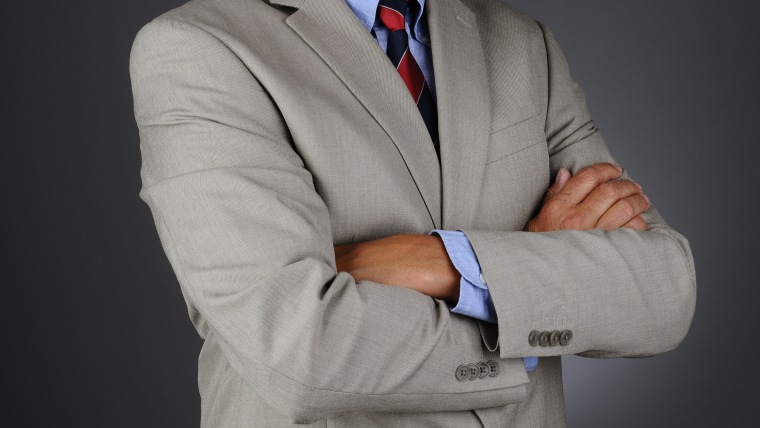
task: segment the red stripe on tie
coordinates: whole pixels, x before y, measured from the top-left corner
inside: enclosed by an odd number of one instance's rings
[[[379,6],[378,10],[380,17],[380,19],[387,28],[391,31],[405,30],[405,17],[395,10],[384,6]]]
[[[416,104],[418,102],[424,85],[425,79],[423,73],[413,57],[407,48],[397,68],[400,75],[407,87]]]

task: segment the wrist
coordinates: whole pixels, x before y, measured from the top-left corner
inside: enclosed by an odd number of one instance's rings
[[[459,302],[461,275],[452,262],[441,237],[437,235],[428,236],[435,241],[436,259],[440,262],[434,271],[433,280],[439,285],[443,284],[442,294],[441,298],[449,304],[454,306]]]

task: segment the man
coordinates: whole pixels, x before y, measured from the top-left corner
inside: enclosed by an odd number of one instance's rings
[[[203,426],[453,426],[564,426],[560,354],[578,354],[594,357],[648,356],[674,349],[687,333],[695,305],[694,268],[687,240],[666,225],[639,188],[612,160],[550,31],[498,0],[429,0],[417,3],[381,2],[362,15],[362,2],[339,0],[209,0],[191,2],[149,23],[139,34],[132,52],[131,71],[143,160],[141,196],[151,207],[163,246],[179,279],[192,321],[205,341],[198,364]]]

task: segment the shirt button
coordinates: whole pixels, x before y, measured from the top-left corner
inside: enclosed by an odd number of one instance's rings
[[[468,366],[464,365],[460,365],[456,370],[455,372],[456,378],[458,381],[465,381],[469,379],[470,375],[470,370]]]
[[[486,284],[486,282],[482,273],[479,275],[479,279],[481,283]]]

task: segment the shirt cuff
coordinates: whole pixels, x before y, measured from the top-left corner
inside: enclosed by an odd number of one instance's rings
[[[480,267],[473,249],[466,235],[460,231],[437,230],[430,231],[430,235],[437,235],[441,237],[449,257],[455,267],[461,275],[459,300],[456,306],[449,309],[453,312],[491,323],[497,323],[496,313],[490,293],[482,275]]]
[[[538,363],[538,357],[524,357],[523,360],[525,368],[528,373],[534,371]]]
[[[497,318],[492,299],[473,248],[469,240],[463,232],[436,229],[431,231],[429,235],[437,235],[441,237],[449,257],[455,267],[461,275],[459,300],[456,306],[449,309],[453,312],[491,323],[497,323]],[[538,363],[538,357],[523,357],[524,368],[529,373],[535,370]]]

